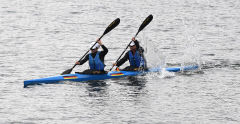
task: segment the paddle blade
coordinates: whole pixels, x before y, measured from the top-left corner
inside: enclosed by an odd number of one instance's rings
[[[152,15],[149,15],[143,22],[139,28],[139,29],[136,35],[135,34],[135,38],[142,29],[143,29],[152,21],[153,17]]]
[[[66,70],[62,73],[61,74],[61,75],[70,74],[72,72],[73,68]]]
[[[117,26],[119,25],[120,21],[120,19],[118,18],[114,20],[106,29],[103,34],[104,35],[111,31],[113,29]]]

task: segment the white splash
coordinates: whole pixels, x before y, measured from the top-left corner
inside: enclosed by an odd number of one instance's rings
[[[170,72],[165,70],[167,69],[163,68],[161,70],[161,74],[157,77],[162,78],[168,78],[175,77],[175,72]]]

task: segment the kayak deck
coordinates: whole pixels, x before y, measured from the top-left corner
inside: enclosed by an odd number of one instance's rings
[[[77,74],[79,73],[73,74],[69,74],[56,76],[52,77],[44,78],[29,80],[24,81],[24,88],[28,86],[28,85],[43,84],[57,83],[61,81],[71,81],[78,82],[85,81],[98,80],[102,80],[114,78],[118,78],[126,76],[134,76],[145,73],[150,72],[161,72],[162,69],[164,69],[167,71],[172,72],[187,71],[192,70],[196,70],[200,67],[196,65],[194,66],[174,67],[164,68],[159,68],[161,67],[156,68],[152,68],[147,71],[113,71],[109,72],[106,74],[93,75],[91,74]]]

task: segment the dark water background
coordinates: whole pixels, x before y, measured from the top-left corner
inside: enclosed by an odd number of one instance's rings
[[[49,123],[79,123],[94,124],[118,123],[155,124],[181,124],[193,123],[240,124],[240,118],[240,0],[137,0],[106,0],[102,1],[88,0],[4,0],[0,0],[0,7],[0,103],[0,124],[15,124],[26,123],[30,124]],[[85,52],[89,48],[89,44],[97,39],[114,19],[120,18],[121,22],[119,26],[104,37],[102,41],[109,49],[106,59],[106,69],[109,69],[135,33],[142,22],[149,14],[153,14],[154,19],[145,30],[140,33],[138,38],[145,49],[149,66],[178,66],[192,64],[200,64],[202,68],[199,72],[177,73],[155,73],[137,77],[100,81],[79,83],[75,82],[66,82],[62,84],[52,84],[32,86],[28,88],[23,88],[23,80],[59,75],[58,74],[71,67]],[[88,65],[76,67],[74,71],[85,70]]]

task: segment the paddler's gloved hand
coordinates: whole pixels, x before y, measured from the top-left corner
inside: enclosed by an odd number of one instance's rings
[[[80,65],[80,61],[79,63],[78,61],[74,64],[79,65]]]

